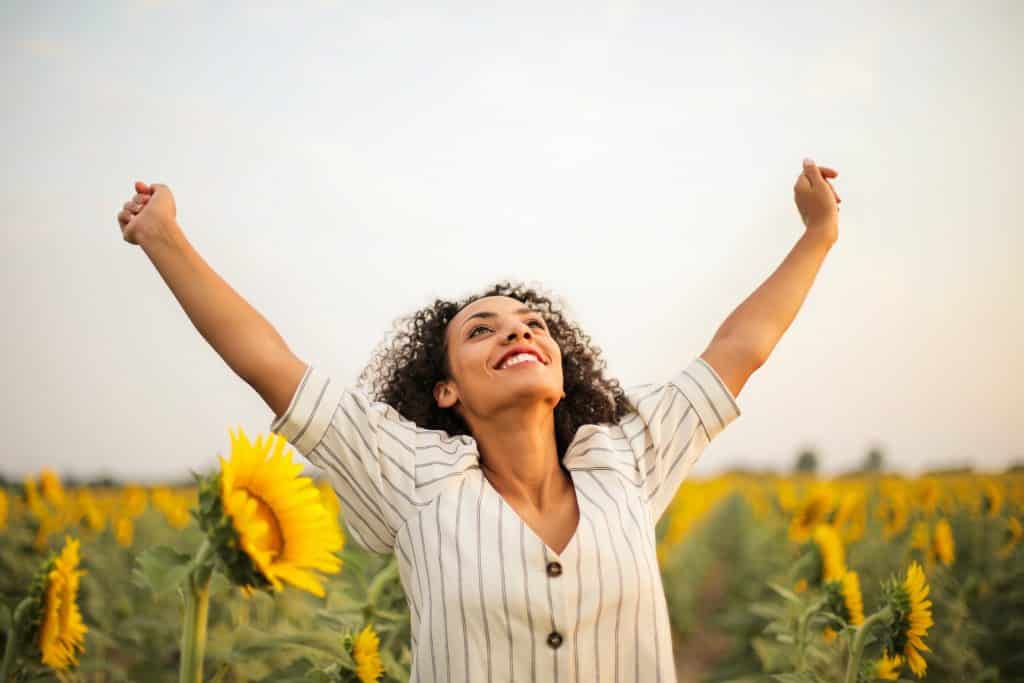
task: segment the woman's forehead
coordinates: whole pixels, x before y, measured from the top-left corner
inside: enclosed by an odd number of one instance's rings
[[[490,296],[478,299],[468,304],[457,312],[455,319],[461,320],[472,314],[479,312],[488,311],[497,313],[517,310],[528,306],[519,300],[505,296]]]

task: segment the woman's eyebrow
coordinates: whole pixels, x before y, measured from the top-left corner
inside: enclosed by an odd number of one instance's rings
[[[463,324],[462,327],[467,323],[474,318],[488,318],[497,317],[496,313],[488,311],[484,311],[475,313],[469,316]],[[514,311],[516,314],[532,313],[538,312],[533,309],[524,307]]]

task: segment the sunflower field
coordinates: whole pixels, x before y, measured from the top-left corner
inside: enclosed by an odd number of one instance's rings
[[[302,462],[277,434],[250,439],[240,430],[231,433],[231,452],[216,469],[187,486],[70,487],[48,469],[0,491],[0,681],[340,682],[405,681],[410,677],[409,615],[394,558],[368,553],[347,540],[337,500],[327,483],[300,476]],[[962,471],[907,478],[874,474],[836,478],[735,474],[685,482],[658,526],[658,555],[671,614],[680,681],[863,682],[889,680],[1024,682],[1024,472],[988,475]]]

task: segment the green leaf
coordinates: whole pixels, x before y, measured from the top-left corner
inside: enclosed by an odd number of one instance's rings
[[[766,584],[773,590],[788,601],[798,604],[801,604],[801,599],[792,591],[776,584],[772,583]]]
[[[6,604],[0,603],[0,630],[7,631],[10,629],[12,622],[12,617],[10,609]]]
[[[819,683],[819,679],[809,672],[801,672],[799,673],[790,673],[778,674],[771,676],[773,678],[781,683]]]
[[[384,670],[389,676],[397,680],[402,681],[408,680],[410,676],[410,672],[395,659],[391,651],[387,650],[380,650],[381,663]]]
[[[749,606],[750,612],[757,616],[774,620],[786,617],[787,612],[785,608],[775,604],[767,603],[754,603]]]
[[[267,655],[278,651],[284,647],[290,647],[306,648],[338,658],[342,653],[341,641],[335,634],[311,632],[301,632],[286,634],[274,634],[264,633],[250,627],[244,627],[237,630],[237,636],[232,654],[232,660],[244,660],[252,657]]]
[[[191,556],[179,553],[169,546],[159,545],[147,549],[140,554],[137,559],[137,566],[133,571],[135,583],[145,588],[149,588],[156,596],[160,596],[178,587],[186,578],[191,568]]]

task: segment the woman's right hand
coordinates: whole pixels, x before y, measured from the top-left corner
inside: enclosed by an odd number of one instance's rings
[[[123,205],[123,209],[116,216],[125,241],[137,245],[147,238],[164,234],[176,224],[176,206],[172,193],[166,185],[160,184],[148,185],[140,181],[135,181],[136,194]]]

